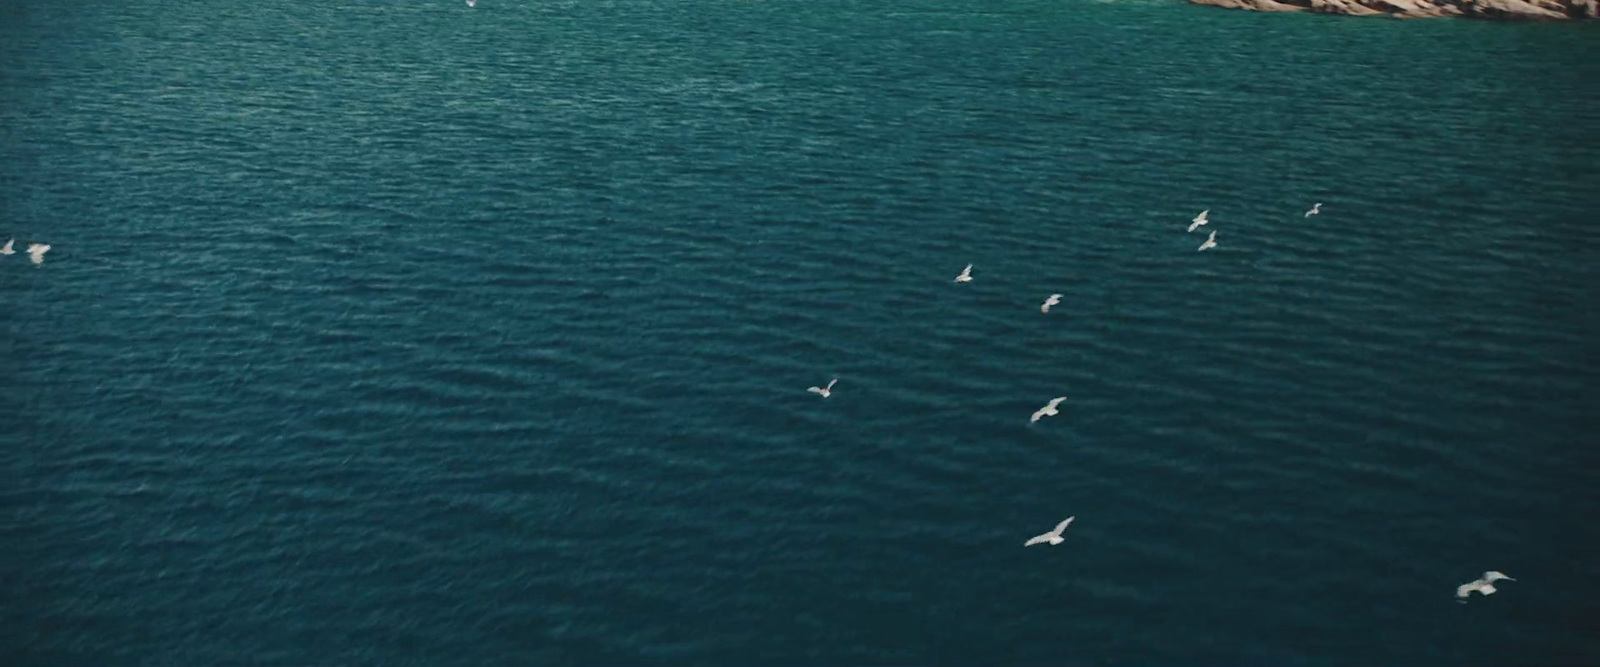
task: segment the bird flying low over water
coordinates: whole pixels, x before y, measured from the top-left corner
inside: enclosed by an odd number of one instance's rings
[[[10,239],[5,243],[3,247],[0,247],[0,255],[10,255],[15,254],[15,250],[13,249],[14,239]]]
[[[1061,536],[1063,532],[1074,520],[1075,516],[1068,518],[1056,525],[1052,531],[1031,538],[1025,542],[1024,546],[1027,547],[1042,543],[1047,543],[1051,545],[1058,545],[1064,541]]]
[[[1489,571],[1482,574],[1480,579],[1457,587],[1457,597],[1464,599],[1469,597],[1471,593],[1475,591],[1485,596],[1494,594],[1497,589],[1492,583],[1499,580],[1516,581],[1498,571]]]
[[[475,7],[477,0],[466,0],[466,2],[467,6],[471,7]]]
[[[1205,210],[1192,219],[1191,224],[1188,229],[1188,232],[1192,233],[1195,229],[1208,223],[1208,216],[1209,210]]]
[[[1323,204],[1319,202],[1314,204],[1312,208],[1305,213],[1303,217],[1307,218],[1313,215],[1316,215],[1320,213],[1320,206]]]
[[[1206,241],[1198,248],[1199,251],[1203,251],[1217,246],[1216,240],[1217,232],[1213,230]]]
[[[972,272],[973,265],[969,263],[955,279],[954,282],[963,283],[972,281],[971,270]]]
[[[831,394],[831,390],[837,382],[838,378],[835,378],[829,382],[826,387],[821,387],[813,386],[808,388],[807,391],[812,393],[816,393],[825,398],[829,397]]]
[[[37,265],[43,263],[43,256],[51,247],[51,245],[34,243],[28,246],[27,251],[33,263]]]
[[[1048,313],[1050,308],[1055,305],[1059,304],[1062,294],[1051,294],[1042,305],[1040,309],[1042,313]]]
[[[1056,416],[1059,412],[1058,407],[1060,403],[1064,401],[1066,397],[1057,397],[1050,400],[1047,405],[1036,411],[1032,416],[1030,422],[1036,422],[1045,416]]]

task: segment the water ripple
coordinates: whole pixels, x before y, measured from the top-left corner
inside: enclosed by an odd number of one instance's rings
[[[0,258],[7,402],[2,530],[12,613],[0,643],[16,663],[440,664],[1065,662],[1584,664],[1600,650],[1582,623],[1598,571],[1579,555],[1597,470],[1586,447],[1597,365],[1591,352],[1596,91],[1592,32],[1568,26],[1379,22],[1221,12],[1168,2],[859,5],[649,0],[383,4],[353,0],[302,7],[0,4],[2,233],[55,244],[44,267]],[[1492,600],[1452,605],[1452,587],[1490,567],[1524,579]],[[1021,549],[1021,541],[1071,513],[1079,517],[1062,547]],[[1185,225],[1208,208],[1221,246],[1203,254]],[[1064,394],[1062,415],[1030,424],[1032,410]],[[841,378],[828,400],[804,388]],[[970,262],[977,281],[950,282]]]

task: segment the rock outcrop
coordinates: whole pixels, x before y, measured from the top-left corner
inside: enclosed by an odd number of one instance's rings
[[[1402,18],[1462,17],[1503,20],[1555,20],[1600,18],[1600,0],[1189,0],[1190,3],[1256,11],[1305,11],[1319,13],[1355,15],[1386,15]]]

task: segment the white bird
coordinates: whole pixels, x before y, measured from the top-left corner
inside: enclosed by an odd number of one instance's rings
[[[1064,295],[1060,294],[1051,294],[1040,307],[1041,313],[1048,313],[1050,308],[1060,302],[1060,298]]]
[[[15,250],[13,249],[14,239],[11,239],[6,242],[3,247],[0,247],[0,255],[10,255],[15,254]]]
[[[1457,598],[1468,598],[1472,592],[1476,591],[1485,596],[1494,594],[1497,590],[1492,582],[1503,580],[1516,581],[1499,571],[1487,571],[1478,580],[1459,586],[1457,592]]]
[[[1307,218],[1313,215],[1316,215],[1320,213],[1320,206],[1323,204],[1319,202],[1314,204],[1312,208],[1305,213],[1303,217]]]
[[[816,393],[825,398],[829,397],[831,394],[831,390],[838,380],[836,377],[825,387],[820,387],[812,386],[807,389],[808,392]]]
[[[1075,516],[1068,518],[1056,525],[1052,531],[1031,538],[1024,543],[1025,547],[1047,542],[1051,545],[1058,545],[1064,541],[1061,535],[1066,528],[1071,524]]]
[[[34,243],[28,246],[27,251],[31,259],[34,264],[42,264],[44,255],[51,247],[51,245]]]
[[[1198,248],[1199,251],[1203,251],[1217,246],[1216,239],[1217,232],[1213,230],[1206,241]]]
[[[955,279],[954,282],[963,283],[972,281],[971,270],[972,272],[973,265],[969,264],[965,268]]]
[[[1059,412],[1058,405],[1065,400],[1065,397],[1057,397],[1050,400],[1048,404],[1035,412],[1032,416],[1030,422],[1036,422],[1045,416],[1056,416]]]
[[[467,6],[471,7],[475,7],[476,3],[477,0],[466,0],[466,2]]]
[[[1195,229],[1208,223],[1208,217],[1209,210],[1205,210],[1192,219],[1192,224],[1188,227],[1188,232],[1192,233]]]

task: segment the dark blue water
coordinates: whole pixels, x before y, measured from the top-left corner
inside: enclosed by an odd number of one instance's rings
[[[803,664],[1575,665],[1600,663],[1600,455],[1600,298],[1600,32],[1591,27],[1248,14],[1163,2],[524,1],[440,2],[0,2],[0,235],[54,246],[42,265],[0,256],[0,662],[9,665],[296,665]],[[1493,568],[1518,579],[1458,605],[1454,588]],[[1059,547],[1021,547],[1069,514],[1078,517]],[[1064,394],[1061,415],[1029,424],[1031,411]],[[831,399],[804,391],[839,376]],[[1212,224],[1184,232],[1202,208]],[[1210,228],[1220,247],[1195,252]],[[969,262],[976,281],[950,281]]]

